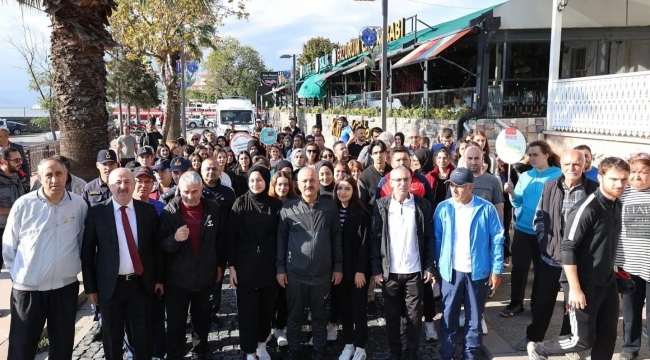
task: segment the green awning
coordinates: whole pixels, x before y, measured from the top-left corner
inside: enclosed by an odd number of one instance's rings
[[[306,78],[300,88],[298,92],[298,98],[325,98],[327,94],[327,89],[323,81],[317,82],[325,73],[324,71],[323,73],[319,73],[313,74]]]

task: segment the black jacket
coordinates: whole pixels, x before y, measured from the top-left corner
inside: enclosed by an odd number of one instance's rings
[[[382,274],[387,279],[389,275],[390,263],[390,255],[388,221],[388,211],[392,200],[392,196],[387,196],[377,200],[374,207],[372,223],[372,265],[373,275],[378,275]],[[433,213],[431,205],[429,201],[419,196],[410,194],[414,197],[416,212],[416,221],[418,245],[422,271],[426,270],[433,274],[435,269],[434,252],[434,246]]]
[[[581,286],[609,286],[615,281],[614,269],[616,256],[617,245],[621,230],[622,203],[617,199],[613,201],[606,198],[601,191],[597,191],[584,198],[571,209],[566,224],[566,230],[562,244],[562,265],[577,265],[579,279]],[[563,272],[562,281],[567,281]]]
[[[354,281],[355,273],[363,273],[367,275],[371,275],[370,260],[370,252],[371,234],[370,230],[371,224],[371,216],[367,211],[357,206],[353,209],[348,208],[347,216],[342,227],[343,265],[343,281]]]
[[[277,256],[276,260],[277,274],[289,274],[289,282],[294,280],[303,283],[318,285],[331,281],[332,272],[341,272],[343,261],[340,220],[338,209],[331,199],[319,196],[312,209],[301,197],[287,200],[283,205],[280,215],[277,240]]]
[[[230,230],[228,264],[236,269],[239,288],[255,288],[273,286],[277,284],[275,266],[277,251],[277,238],[278,218],[282,205],[281,201],[267,195],[260,201],[256,201],[249,192],[237,199],[232,207],[228,224]]]
[[[359,181],[360,198],[362,203],[367,206],[371,211],[374,206],[375,202],[375,196],[378,185],[383,176],[392,171],[392,167],[386,163],[384,170],[381,174],[372,166],[365,169],[360,176]]]
[[[225,225],[224,212],[216,202],[202,200],[201,202],[204,208],[201,232],[201,238],[198,258],[195,254],[190,240],[178,243],[174,238],[177,229],[185,224],[182,218],[180,207],[180,197],[174,197],[165,207],[161,215],[159,235],[161,246],[166,255],[166,284],[188,291],[196,291],[216,280],[217,267],[225,268],[227,252],[225,241]]]
[[[550,181],[544,184],[542,195],[538,204],[533,222],[533,227],[537,236],[540,250],[542,255],[550,258],[562,265],[562,257],[561,246],[564,235],[562,212],[564,197],[563,183],[565,178],[563,174],[561,177]],[[585,197],[593,193],[598,190],[599,184],[583,175],[582,186]]]
[[[113,200],[109,199],[104,202],[88,208],[81,251],[82,271],[86,293],[98,293],[99,301],[103,302],[111,299],[117,282],[119,267],[119,249]],[[145,290],[150,294],[154,294],[154,284],[159,283],[164,283],[164,258],[159,246],[157,233],[158,229],[158,215],[153,205],[133,200],[134,209],[136,214],[137,238],[138,251],[144,270],[141,280]]]

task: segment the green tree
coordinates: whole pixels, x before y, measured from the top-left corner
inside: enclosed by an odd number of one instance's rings
[[[216,94],[207,91],[203,89],[195,88],[190,87],[186,91],[186,98],[188,102],[199,103],[216,103],[217,98]]]
[[[163,139],[180,137],[180,99],[179,78],[176,69],[183,53],[186,60],[202,59],[202,48],[215,47],[216,31],[226,17],[234,16],[240,19],[249,16],[245,11],[244,0],[124,0],[120,0],[120,6],[111,18],[111,28],[115,37],[131,54],[145,54],[157,62],[160,78],[165,89],[165,118],[163,132]]]
[[[326,38],[320,37],[313,37],[303,44],[303,49],[297,61],[301,66],[312,62],[318,58],[327,54],[331,54],[333,50],[339,47],[339,43],[335,43],[330,40]]]
[[[260,72],[268,71],[260,55],[255,49],[250,46],[241,44],[237,39],[231,37],[221,38],[214,51],[209,54],[205,64],[205,69],[207,70],[206,89],[207,92],[216,94],[220,98],[227,96],[244,96],[254,101],[257,89],[260,83]]]
[[[110,101],[124,103],[129,106],[133,105],[141,109],[147,109],[159,106],[161,102],[158,91],[157,84],[157,76],[149,64],[145,63],[141,60],[117,57],[110,60],[107,64],[108,73],[107,96]]]

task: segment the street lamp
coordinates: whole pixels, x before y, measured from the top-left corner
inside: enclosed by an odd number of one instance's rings
[[[293,119],[294,117],[297,121],[296,110],[296,94],[297,96],[296,87],[296,56],[295,54],[291,55],[286,54],[279,57],[282,59],[287,59],[291,58],[293,59],[292,70],[292,99],[293,115]]]

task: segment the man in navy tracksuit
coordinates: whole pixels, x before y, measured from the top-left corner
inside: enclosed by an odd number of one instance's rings
[[[630,167],[623,159],[610,157],[600,162],[598,178],[600,183],[599,189],[576,204],[570,211],[562,244],[562,258],[563,270],[561,282],[568,300],[571,334],[538,343],[530,342],[527,348],[530,360],[540,360],[573,352],[579,352],[591,349],[591,360],[610,360],[614,352],[617,334],[619,297],[614,271],[617,244],[621,229],[621,204],[618,199],[623,193],[627,185]]]

